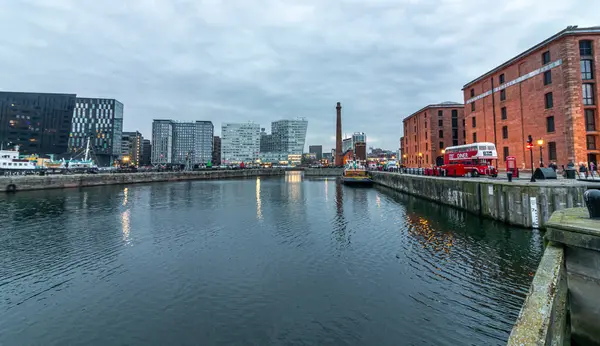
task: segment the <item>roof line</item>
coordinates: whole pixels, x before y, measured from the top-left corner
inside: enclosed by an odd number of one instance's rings
[[[404,118],[403,121],[404,121],[418,114],[427,109],[432,108],[460,108],[460,107],[464,108],[464,103],[454,103],[450,104],[446,103],[442,103],[438,104],[431,104],[424,107]]]
[[[521,53],[473,80],[469,82],[463,86],[462,90],[466,89],[469,86],[498,71],[501,70],[535,51],[562,37],[572,35],[578,34],[593,33],[600,33],[600,26],[585,28],[579,28],[576,26],[568,26],[567,28],[562,30],[556,34],[552,36]]]

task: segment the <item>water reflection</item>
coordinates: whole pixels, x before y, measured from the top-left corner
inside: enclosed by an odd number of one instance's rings
[[[233,344],[456,345],[460,344],[503,345],[519,311],[541,253],[541,233],[509,228],[459,211],[381,189],[351,189],[332,180],[305,180],[297,173],[285,178],[185,182],[107,187],[0,196],[0,218],[6,221],[0,233],[0,256],[4,261],[0,271],[0,342],[8,345],[85,344],[165,344]],[[32,214],[31,207],[47,207]]]
[[[300,193],[301,195],[302,171],[290,171],[285,173],[285,180],[292,201],[299,201],[301,198]]]
[[[125,206],[127,205],[128,199],[128,189],[126,186],[123,191],[123,201],[122,205]]]
[[[333,223],[333,228],[332,233],[338,244],[343,248],[349,244],[349,238],[347,232],[347,225],[348,223],[344,214],[344,188],[340,182],[335,183],[335,196],[336,214]]]
[[[123,238],[122,238],[125,243],[129,244],[130,242],[130,209],[127,209],[127,210],[121,213],[121,221]]]
[[[261,181],[260,177],[256,177],[256,206],[257,212],[256,210],[257,219],[262,220],[263,218],[261,204]]]

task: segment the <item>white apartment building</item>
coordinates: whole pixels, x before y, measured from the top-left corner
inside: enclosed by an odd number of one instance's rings
[[[249,123],[222,123],[221,140],[221,163],[227,164],[245,162],[255,162],[259,159],[260,145],[260,140],[261,136],[260,131],[260,125],[251,122]]]

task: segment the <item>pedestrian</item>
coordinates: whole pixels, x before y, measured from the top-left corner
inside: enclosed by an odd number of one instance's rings
[[[596,166],[594,162],[590,162],[590,172],[593,178],[595,176]]]

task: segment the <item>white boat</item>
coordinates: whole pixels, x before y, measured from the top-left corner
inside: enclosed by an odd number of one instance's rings
[[[63,159],[56,161],[52,160],[46,163],[46,168],[54,170],[72,170],[76,171],[87,170],[97,170],[98,168],[92,159],[90,159],[90,148],[89,150],[90,139],[88,138],[85,151],[85,155],[83,159],[76,159],[72,158],[67,160]]]
[[[19,147],[20,146],[16,145],[14,150],[0,150],[0,174],[7,175],[21,175],[30,174],[41,171],[41,167],[36,166],[35,162],[25,159],[19,159]]]

